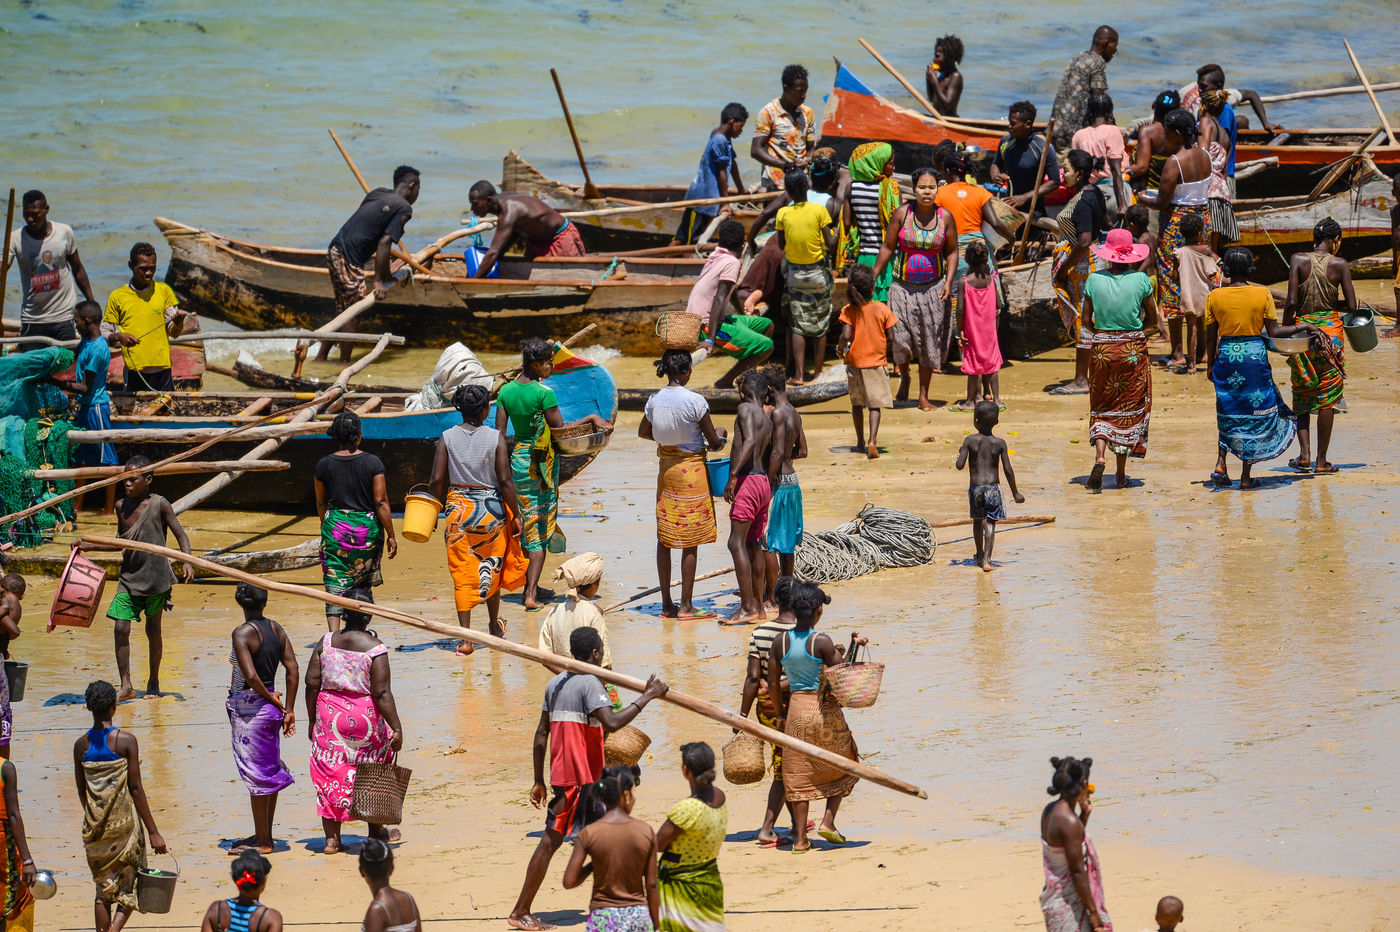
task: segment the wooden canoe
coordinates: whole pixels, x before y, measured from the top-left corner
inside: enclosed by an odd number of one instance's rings
[[[548,178],[513,150],[508,152],[503,161],[502,192],[530,194],[562,212],[655,204],[655,209],[620,215],[580,219],[576,222],[588,250],[599,252],[623,251],[664,246],[670,243],[679,226],[682,210],[665,206],[667,202],[683,200],[687,191],[687,186],[599,185],[600,199],[584,198],[582,185],[571,185]],[[731,215],[748,225],[758,215],[759,209],[740,203]]]
[[[932,149],[944,139],[993,151],[1006,131],[1005,119],[941,119],[902,106],[882,97],[838,60],[834,83],[823,113],[819,145],[833,147],[840,158],[846,159],[857,145],[875,139],[893,144],[897,171],[905,172],[932,162]],[[1270,145],[1272,135],[1262,130],[1241,129],[1238,140],[1237,169],[1256,159],[1277,157],[1277,166],[1239,181],[1240,197],[1285,196],[1307,194],[1327,168],[1351,154],[1370,133],[1369,129],[1308,129],[1286,130],[1288,140],[1282,145]],[[1377,145],[1369,150],[1377,165],[1392,175],[1400,168],[1400,146]]]
[[[403,410],[409,394],[381,395],[381,407],[362,416],[363,449],[380,457],[386,468],[390,500],[397,511],[411,487],[429,482],[436,443],[443,431],[462,422],[455,408],[413,412]],[[170,394],[161,416],[135,414],[158,397],[154,392],[113,397],[113,428],[156,428],[172,432],[170,442],[115,443],[120,459],[141,453],[157,461],[171,454],[182,430],[216,427],[227,428],[250,420],[234,416],[256,399],[268,397],[273,403],[260,417],[305,401],[305,395],[257,391],[249,392],[178,392]],[[278,457],[292,463],[288,471],[261,474],[232,483],[210,500],[212,507],[313,514],[315,503],[311,477],[318,460],[338,448],[325,433],[293,436],[279,449]],[[558,367],[547,382],[556,392],[562,417],[569,422],[594,413],[612,421],[617,413],[617,388],[607,369],[576,356]],[[209,476],[171,475],[157,478],[160,493],[173,501],[202,483]],[[598,451],[585,455],[561,457],[561,481],[567,481],[586,467],[597,456]],[[215,447],[219,459],[234,459],[253,447],[258,441],[236,439]],[[370,396],[358,392],[347,396],[351,410]],[[316,420],[328,425],[334,415],[325,413]],[[488,423],[494,423],[494,405]]]
[[[800,386],[790,386],[787,390],[787,396],[793,405],[799,407],[820,403],[844,396],[848,391],[847,381],[843,378],[817,382],[810,382]],[[707,399],[712,413],[736,413],[740,398],[737,389],[723,389],[712,387],[692,389]],[[647,401],[657,389],[619,388],[618,393],[619,406],[622,410],[637,411],[644,410]]]
[[[318,538],[292,546],[273,550],[209,554],[204,555],[209,561],[259,575],[263,574],[299,570],[318,565],[321,559],[321,545]],[[3,565],[6,571],[39,576],[62,576],[71,555],[66,548],[61,552],[47,553],[13,550],[6,553]],[[108,578],[114,579],[119,576],[122,554],[93,551],[83,555],[103,568]],[[218,576],[213,572],[196,566],[195,578],[212,578]]]
[[[394,288],[361,318],[360,330],[403,334],[413,346],[443,347],[463,339],[479,351],[515,352],[524,337],[575,332],[590,323],[598,325],[593,337],[602,344],[634,356],[656,353],[655,321],[660,312],[683,309],[704,261],[697,258],[631,258],[621,262],[608,255],[501,261],[501,278],[471,279],[459,254],[440,254],[431,261],[432,275],[415,274],[408,283]],[[165,278],[185,306],[252,331],[294,326],[313,330],[336,314],[324,249],[300,249],[258,244],[230,238],[161,218],[154,221],[171,246],[172,258]]]

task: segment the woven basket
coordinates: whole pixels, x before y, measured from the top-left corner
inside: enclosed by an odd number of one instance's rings
[[[688,311],[663,313],[657,318],[656,331],[663,349],[670,350],[674,349],[691,351],[698,346],[703,322],[699,316]]]
[[[396,825],[402,823],[402,809],[412,773],[410,769],[399,767],[391,760],[387,762],[361,762],[356,765],[351,812],[351,820],[361,820],[374,825]]]
[[[881,663],[856,661],[856,650],[853,646],[849,654],[851,661],[823,668],[821,675],[821,684],[843,708],[866,708],[874,705],[880,691],[885,664]]]
[[[746,733],[739,733],[722,747],[724,777],[731,783],[737,785],[748,785],[761,781],[766,771],[764,759],[764,741]]]
[[[607,735],[605,741],[605,764],[609,766],[619,765],[630,766],[638,764],[651,742],[651,738],[638,728],[631,725],[627,725]]]
[[[586,422],[570,427],[565,427],[558,429],[550,429],[552,439],[557,440],[563,440],[586,436],[598,430],[598,428],[591,423]]]

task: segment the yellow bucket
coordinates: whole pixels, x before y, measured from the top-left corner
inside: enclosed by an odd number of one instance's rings
[[[416,543],[427,542],[435,531],[439,515],[443,508],[443,503],[427,493],[410,491],[405,498],[405,503],[402,534],[405,538]]]

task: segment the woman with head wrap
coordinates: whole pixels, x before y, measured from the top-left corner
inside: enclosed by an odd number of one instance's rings
[[[1134,158],[1128,172],[1133,188],[1139,192],[1146,190],[1156,191],[1160,184],[1162,168],[1166,160],[1164,121],[1167,113],[1181,106],[1181,96],[1176,90],[1168,90],[1157,95],[1152,104],[1153,117],[1137,131]],[[1155,238],[1159,231],[1157,211],[1152,211],[1149,216],[1148,228]]]
[[[893,148],[886,142],[870,142],[857,146],[847,164],[851,180],[848,201],[848,221],[852,229],[852,241],[846,250],[860,264],[875,267],[891,216],[900,205],[900,190],[897,182],[891,177],[894,169]],[[894,271],[888,266],[876,280],[873,300],[884,302],[888,300],[888,288]]]
[[[1299,456],[1288,463],[1302,472],[1311,469],[1314,473],[1336,473],[1338,468],[1326,459],[1336,408],[1343,403],[1344,369],[1343,313],[1356,312],[1357,303],[1347,262],[1338,256],[1343,233],[1341,226],[1329,217],[1318,222],[1313,230],[1314,243],[1313,252],[1295,254],[1291,260],[1284,324],[1311,324],[1323,332],[1315,335],[1308,351],[1288,358],[1293,391],[1293,407],[1298,416]],[[1311,460],[1310,415],[1315,412],[1318,420],[1318,444],[1315,464]]]
[[[565,601],[554,605],[540,626],[538,645],[539,649],[564,657],[571,657],[570,638],[575,628],[590,627],[598,631],[602,641],[603,658],[601,666],[611,669],[611,658],[608,632],[603,614],[591,600],[597,595],[604,566],[603,558],[597,552],[586,552],[570,559],[560,566],[554,577],[555,581],[562,581],[567,588]]]
[[[472,609],[484,602],[487,607],[490,634],[504,637],[507,625],[498,617],[501,590],[514,591],[524,584],[527,563],[518,540],[522,523],[505,434],[485,423],[490,406],[489,391],[484,385],[464,384],[454,392],[453,401],[463,422],[445,431],[438,440],[429,484],[433,496],[446,505],[447,517],[444,535],[449,572],[453,581],[455,605],[461,627],[469,627]],[[476,646],[463,640],[456,649],[460,655],[471,655]]]

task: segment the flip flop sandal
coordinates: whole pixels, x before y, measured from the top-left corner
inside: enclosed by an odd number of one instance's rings
[[[1093,468],[1086,482],[1087,487],[1092,490],[1101,490],[1103,483],[1103,477],[1106,467],[1106,463],[1096,463]]]
[[[1252,479],[1245,481],[1247,480],[1241,480],[1239,487],[1240,491],[1251,491],[1257,489],[1261,485],[1261,481],[1256,479]]]
[[[837,830],[831,830],[821,829],[816,832],[821,837],[832,844],[843,845],[847,843],[847,839]]]
[[[703,610],[690,614],[679,614],[672,616],[675,620],[682,621],[692,621],[713,620],[719,617],[714,611]]]
[[[1212,472],[1210,476],[1210,480],[1216,487],[1227,487],[1231,484],[1231,480],[1227,473]]]
[[[1052,389],[1048,393],[1052,395],[1085,395],[1089,394],[1088,389],[1070,389],[1066,386],[1062,385]]]
[[[1335,474],[1339,471],[1339,467],[1334,464],[1329,463],[1324,467],[1320,464],[1313,468],[1313,473],[1316,475]]]
[[[775,849],[793,844],[791,839],[780,836],[770,840],[761,840],[757,842],[757,847],[765,849]]]
[[[1311,470],[1313,463],[1309,460],[1304,460],[1299,456],[1289,460],[1287,464],[1292,469],[1303,472]]]

